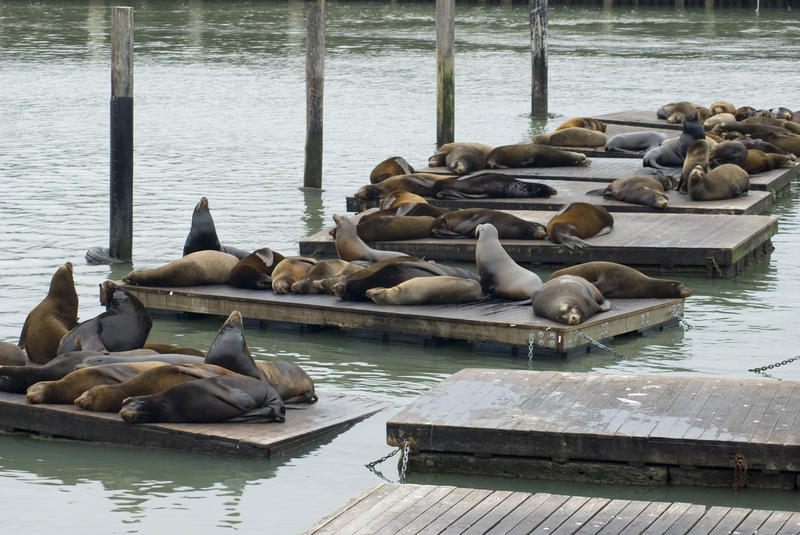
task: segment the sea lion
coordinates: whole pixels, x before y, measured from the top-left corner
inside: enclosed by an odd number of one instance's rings
[[[552,146],[579,147],[595,147],[604,146],[608,140],[608,136],[604,133],[600,131],[579,127],[568,127],[551,133],[535,135],[532,139],[533,143]]]
[[[531,297],[534,314],[558,322],[570,325],[577,325],[597,313],[606,311],[611,308],[611,304],[593,284],[583,278],[572,275],[562,275],[543,284],[541,288],[535,291]]]
[[[715,145],[710,149],[708,163],[708,167],[712,169],[717,167],[725,163],[729,163],[744,167],[747,160],[747,149],[745,145],[736,141],[725,141]]]
[[[73,265],[69,262],[65,262],[52,276],[47,296],[28,314],[23,326],[18,344],[20,348],[25,350],[30,360],[39,364],[47,363],[56,356],[59,342],[68,331],[77,325],[78,299],[73,278]]]
[[[745,124],[749,124],[771,126],[782,128],[790,133],[795,134],[800,133],[800,124],[788,120],[775,118],[761,117],[749,117],[741,122]]]
[[[791,168],[796,165],[796,161],[790,157],[785,155],[774,153],[766,153],[759,150],[747,149],[747,159],[744,168],[749,174],[761,173],[778,168]]]
[[[190,230],[185,241],[183,252],[183,256],[202,250],[211,250],[225,252],[233,255],[240,259],[248,255],[249,253],[235,247],[225,246],[221,245],[216,231],[214,222],[210,212],[208,201],[207,197],[202,197],[194,209],[191,222]]]
[[[706,172],[709,168],[710,151],[711,147],[705,138],[693,140],[686,153],[677,187],[677,190],[686,193],[689,176],[695,167],[700,165]]]
[[[15,344],[3,341],[0,341],[0,365],[23,366],[28,362],[27,354]]]
[[[695,140],[705,138],[705,132],[696,112],[692,110],[685,118],[683,122],[683,131],[676,141],[662,144],[647,151],[643,158],[643,166],[647,167],[662,168],[679,167],[683,165],[684,159],[689,147]]]
[[[394,156],[386,159],[374,167],[370,174],[370,183],[375,184],[395,175],[411,174],[415,172],[412,166],[402,156]]]
[[[735,110],[734,115],[737,121],[741,121],[747,118],[752,116],[756,112],[755,108],[748,106],[743,106],[745,107],[740,107]]]
[[[167,365],[163,362],[151,361],[119,363],[88,367],[74,370],[60,379],[53,381],[41,381],[33,384],[26,390],[26,397],[30,403],[72,404],[74,400],[87,390],[97,385],[118,384],[152,368]]]
[[[141,347],[144,349],[149,349],[161,354],[179,354],[197,356],[203,358],[205,357],[205,352],[195,348],[180,346],[175,344],[147,342]]]
[[[800,157],[800,135],[790,134],[786,135],[782,134],[774,134],[772,135],[763,135],[759,137],[764,140],[779,148],[781,150],[794,155],[795,156]]]
[[[736,121],[735,116],[731,113],[722,113],[713,115],[707,119],[703,122],[703,126],[705,130],[712,130],[716,126],[727,122]]]
[[[268,248],[261,248],[243,258],[231,269],[229,277],[229,284],[236,287],[243,288],[261,290],[266,290],[271,289],[272,273],[275,268],[285,257],[279,253]]]
[[[631,267],[612,262],[593,261],[572,266],[555,271],[547,280],[551,280],[564,275],[571,275],[581,277],[592,283],[605,298],[685,298],[691,295],[692,291],[686,288],[681,282],[673,280],[652,278]]]
[[[149,313],[139,299],[120,288],[113,281],[107,280],[100,285],[100,302],[107,309],[93,318],[80,323],[63,336],[58,347],[57,354],[81,350],[88,351],[100,351],[119,352],[142,348],[146,341],[152,326],[152,320]]]
[[[335,248],[340,259],[350,262],[360,260],[370,262],[375,262],[389,258],[408,255],[400,252],[379,250],[371,248],[358,236],[356,223],[351,217],[334,214],[333,218],[336,224]]]
[[[708,119],[710,118],[712,114],[711,113],[709,109],[702,106],[698,106],[694,109],[697,111],[699,120],[702,124]]]
[[[360,270],[364,268],[364,266],[338,259],[328,259],[326,260],[320,260],[313,266],[309,270],[305,277],[294,283],[291,287],[291,292],[296,294],[323,293],[323,286],[313,284],[326,279],[338,277],[342,277]]]
[[[792,133],[781,126],[777,126],[750,122],[738,121],[730,121],[716,125],[711,131],[716,133],[735,132],[741,135],[747,135],[769,141],[769,136],[781,135],[791,135]]]
[[[587,195],[602,195],[604,198],[646,206],[659,209],[665,208],[670,200],[665,192],[673,188],[673,180],[661,173],[660,177],[652,175],[636,175],[614,180],[606,188],[587,191]]]
[[[523,181],[507,175],[496,173],[482,173],[467,177],[455,177],[437,182],[431,190],[432,197],[443,199],[484,198],[534,198],[547,197],[557,194],[556,189],[541,183]]]
[[[366,290],[366,296],[378,305],[413,305],[436,304],[456,304],[476,301],[482,297],[481,283],[475,280],[452,276],[432,276],[428,277],[415,277],[392,287],[377,287]]]
[[[259,360],[255,363],[264,375],[266,382],[275,388],[283,401],[287,403],[307,402],[314,403],[318,400],[313,380],[301,367],[291,362],[278,360]]]
[[[395,208],[409,204],[427,203],[427,200],[422,196],[405,191],[397,190],[388,194],[380,200],[379,207],[384,210]]]
[[[546,145],[530,143],[519,143],[519,144],[499,146],[492,151],[487,158],[486,167],[492,169],[503,168],[569,166],[588,166],[592,162],[585,155],[577,152],[568,151]]]
[[[194,380],[178,384],[156,394],[132,397],[125,400],[119,413],[121,418],[130,423],[159,422],[176,422],[199,423],[246,421],[270,421],[283,422],[285,418],[285,406],[274,387],[263,381],[240,375],[224,375],[215,377]]]
[[[228,283],[231,270],[240,261],[236,256],[218,251],[208,250],[194,252],[157,268],[134,270],[123,277],[122,281],[127,284],[149,286],[174,286],[179,287]]]
[[[358,235],[362,240],[370,242],[381,241],[391,241],[417,239],[430,237],[433,223],[435,218],[431,216],[381,216],[360,220],[356,227]]]
[[[583,239],[598,235],[606,234],[613,229],[613,216],[602,206],[581,202],[574,202],[567,205],[549,220],[546,228],[548,236],[553,243],[562,244],[570,250],[583,248],[588,245]]]
[[[422,196],[428,196],[433,185],[436,181],[448,178],[453,175],[442,175],[427,173],[415,173],[411,174],[393,176],[384,180],[379,183],[362,186],[354,195],[356,198],[367,201],[372,200],[378,200],[395,191],[405,191]]]
[[[679,124],[683,122],[686,116],[695,111],[698,105],[687,101],[680,101],[670,108],[665,118],[667,123],[672,124]]]
[[[667,134],[661,132],[649,131],[637,131],[617,134],[609,138],[604,148],[606,152],[634,153],[645,152],[652,148],[657,147],[668,138]]]
[[[555,129],[557,131],[572,127],[579,127],[591,130],[595,130],[601,132],[605,132],[607,127],[606,123],[593,118],[577,117],[566,120]]]
[[[494,295],[508,299],[517,300],[529,299],[533,291],[541,287],[542,282],[539,276],[517,264],[502,246],[499,240],[497,229],[491,223],[483,223],[476,227],[477,242],[475,247],[476,263],[480,279],[480,286],[486,294]]]
[[[711,112],[712,116],[723,114],[727,114],[734,115],[736,112],[736,108],[730,102],[724,101],[715,101],[709,108],[710,113]]]
[[[256,365],[251,355],[245,339],[241,312],[234,310],[230,314],[219,330],[206,355],[204,363],[221,366],[234,372],[261,380],[265,379],[263,373]]]
[[[751,138],[746,136],[733,136],[730,140],[742,143],[749,150],[759,150],[766,153],[773,153],[787,155],[794,159],[794,155],[764,140]]]
[[[747,193],[749,189],[749,176],[747,172],[737,165],[725,163],[707,173],[698,165],[689,176],[688,185],[688,193],[691,199],[699,201],[728,199]]]
[[[774,116],[775,118],[779,119],[783,119],[791,121],[794,115],[794,112],[788,108],[780,106],[782,107],[771,108],[770,111]]]
[[[471,238],[475,236],[475,228],[481,223],[490,223],[496,227],[501,239],[544,239],[548,236],[545,227],[538,223],[525,220],[506,212],[483,208],[467,208],[450,211],[436,218],[431,229],[431,236],[438,238]]]
[[[88,355],[75,365],[74,369],[79,369],[87,367],[124,362],[132,362],[153,361],[162,362],[168,364],[180,364],[203,363],[206,358],[190,353],[161,353],[149,351],[145,354],[131,354],[134,352],[99,354]]]
[[[461,175],[470,173],[484,168],[488,154],[492,151],[492,147],[486,144],[470,142],[456,142],[454,143],[447,143],[441,146],[436,153],[429,158],[429,166],[434,167],[445,165],[451,171]]]
[[[283,294],[290,293],[293,284],[306,277],[308,272],[318,261],[308,257],[293,256],[284,258],[275,268],[272,275],[272,289],[275,294]]]

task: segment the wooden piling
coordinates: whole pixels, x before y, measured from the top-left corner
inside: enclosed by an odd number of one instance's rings
[[[307,18],[306,84],[306,101],[307,129],[305,151],[304,186],[311,188],[322,188],[323,122],[324,66],[325,40],[325,0],[315,0],[309,7]]]
[[[531,117],[536,118],[546,118],[548,113],[547,83],[548,79],[547,54],[547,28],[548,24],[547,13],[547,0],[529,0],[532,60],[532,106]]]
[[[112,7],[111,16],[111,58],[112,62],[110,116],[110,222],[109,255],[121,261],[130,262],[132,257],[133,217],[133,79],[133,7]]]
[[[454,42],[455,20],[455,0],[436,0],[437,64],[437,147],[454,141]]]

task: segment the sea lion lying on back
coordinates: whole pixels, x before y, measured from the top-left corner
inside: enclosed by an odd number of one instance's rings
[[[390,157],[376,165],[370,173],[370,183],[375,184],[380,182],[392,176],[415,173],[413,168],[402,156],[393,156],[395,157]]]
[[[669,199],[665,192],[673,188],[674,180],[659,171],[659,175],[636,175],[614,180],[606,188],[588,191],[586,195],[601,195],[605,198],[661,209],[668,205]]]
[[[588,166],[592,162],[585,155],[577,152],[568,151],[545,145],[530,143],[519,143],[521,144],[508,145],[497,147],[487,157],[486,167],[491,169],[504,168],[566,166]]]
[[[433,187],[431,191],[432,196],[441,199],[481,198],[531,198],[548,197],[558,193],[554,188],[540,183],[523,181],[507,175],[487,172],[467,177],[455,177],[437,182]]]
[[[606,311],[611,308],[611,304],[596,287],[584,278],[571,275],[564,275],[548,281],[531,295],[531,299],[534,313],[538,316],[550,319],[557,322],[572,325],[581,323],[596,313]]]
[[[608,140],[608,138],[605,133],[595,130],[578,127],[568,127],[570,128],[561,129],[551,133],[535,135],[532,139],[532,143],[554,146],[579,147],[593,147],[604,146]]]
[[[652,278],[631,267],[612,262],[594,261],[572,266],[555,271],[547,280],[551,280],[564,275],[572,275],[582,277],[591,283],[607,298],[685,298],[693,293],[680,282],[672,280]]]
[[[493,148],[491,146],[479,143],[465,142],[459,142],[455,143],[449,143],[442,145],[436,153],[429,158],[429,166],[434,167],[445,165],[451,171],[461,175],[467,174],[484,168],[486,163],[486,158]]]
[[[501,239],[543,239],[548,236],[545,227],[538,223],[522,219],[509,213],[496,210],[481,208],[469,208],[465,209],[453,210],[436,218],[431,229],[431,236],[438,238],[471,238],[475,236],[475,228],[482,223],[490,223],[496,227]]]

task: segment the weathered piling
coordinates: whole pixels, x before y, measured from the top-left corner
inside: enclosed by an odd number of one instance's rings
[[[309,7],[307,18],[306,84],[306,106],[307,128],[305,150],[304,187],[322,188],[323,121],[324,65],[325,41],[325,0],[315,0]]]
[[[547,13],[548,0],[529,0],[532,61],[532,106],[531,117],[536,118],[546,118],[548,113],[547,83],[548,79],[547,52],[547,28],[548,24]]]
[[[454,42],[455,20],[455,0],[436,0],[437,66],[437,147],[454,141]]]

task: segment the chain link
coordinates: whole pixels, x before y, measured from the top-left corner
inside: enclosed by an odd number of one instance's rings
[[[403,447],[403,453],[400,473],[399,478],[400,483],[405,483],[409,453],[410,446],[408,440],[405,440]]]
[[[403,452],[400,472],[399,473],[399,482],[404,483],[405,482],[410,445],[408,440],[404,441],[403,447],[399,447],[383,457],[375,461],[373,461],[365,465],[372,472],[385,481],[392,483],[392,481],[385,477],[381,471],[377,469],[377,465],[382,463],[394,456],[401,451]]]
[[[590,337],[581,331],[577,331],[577,334],[582,337],[589,341],[589,343],[599,348],[611,353],[619,358],[629,359],[629,357],[613,349]]]
[[[758,373],[771,369],[776,368],[795,361],[800,360],[800,356],[794,356],[794,357],[775,363],[759,367],[748,369],[748,371]]]
[[[678,314],[678,306],[673,304],[671,312],[673,318],[675,319],[688,330],[693,328],[684,317],[683,315]]]
[[[534,347],[535,335],[533,332],[529,334],[528,341],[528,364],[529,368],[532,367],[533,355]]]

